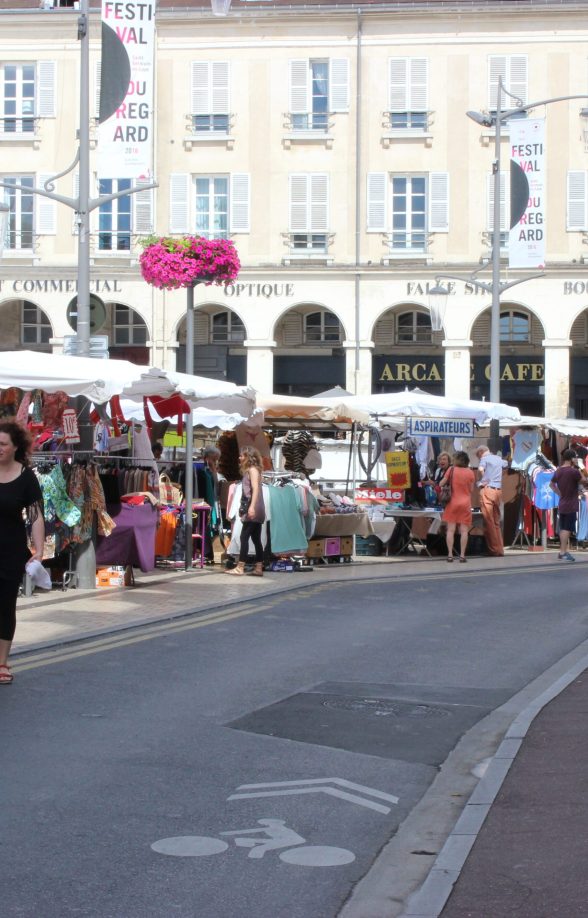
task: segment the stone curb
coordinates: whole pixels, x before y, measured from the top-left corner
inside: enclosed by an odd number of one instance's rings
[[[439,918],[456,883],[483,824],[533,721],[543,708],[566,689],[578,676],[588,668],[588,655],[585,655],[532,701],[516,716],[491,760],[484,775],[479,782],[432,866],[424,883],[409,899],[405,908],[399,918]]]

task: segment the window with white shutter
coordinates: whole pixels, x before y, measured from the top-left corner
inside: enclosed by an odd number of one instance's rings
[[[131,223],[132,210],[131,195],[124,196],[102,203],[98,209],[98,250],[104,253],[123,252],[130,253],[132,228]],[[100,178],[98,185],[98,192],[100,196],[114,194],[131,189],[132,179]]]
[[[569,231],[584,231],[588,229],[587,203],[588,199],[588,173],[584,170],[580,171],[569,171],[567,177],[567,197],[566,220],[566,229]]]
[[[428,126],[428,60],[424,58],[391,58],[389,62],[389,107],[390,129],[395,130],[412,130],[425,131]]]
[[[500,247],[503,248],[507,246],[508,242],[510,222],[510,172],[501,171],[500,176]],[[492,244],[492,239],[494,227],[494,189],[495,183],[493,175],[487,175],[487,227],[490,247]]]
[[[15,63],[6,63],[0,67],[0,137],[10,138],[12,136],[30,135],[32,140],[35,133],[35,117],[38,113],[38,102],[37,69],[34,63],[19,64]]]
[[[45,312],[32,303],[24,300],[21,307],[21,335],[22,343],[27,346],[36,345],[48,345],[53,334],[51,323]]]
[[[289,176],[289,222],[290,244],[292,250],[301,253],[326,253],[328,244],[329,205],[328,196],[329,188],[328,175],[323,173],[296,173]]]
[[[191,106],[192,128],[195,133],[208,133],[212,132],[229,133],[230,95],[230,78],[229,63],[225,61],[193,61],[191,71]]]
[[[291,127],[295,131],[314,131],[326,133],[329,128],[329,113],[349,112],[349,60],[344,58],[332,59],[299,59],[289,61],[289,107]]]
[[[449,173],[436,172],[428,174],[404,174],[368,173],[367,202],[368,232],[388,233],[391,253],[426,253],[429,233],[446,233],[449,229]]]
[[[510,93],[525,104],[527,100],[528,86],[528,60],[526,55],[489,55],[488,60],[488,110],[493,113],[497,111],[498,91],[498,81],[501,76],[504,88]],[[501,100],[501,111],[517,107],[515,100],[503,93]],[[526,111],[512,117],[527,117]],[[509,126],[507,121],[505,127]]]
[[[35,196],[32,190],[35,186],[35,178],[30,175],[3,175],[1,180],[10,187],[3,189],[5,202],[9,207],[7,234],[5,241],[5,249],[31,252],[34,248],[35,218],[39,218],[39,212],[35,213]],[[17,189],[16,185],[22,186]]]
[[[170,233],[179,234],[194,232],[207,238],[227,238],[230,233],[243,234],[250,232],[250,175],[246,173],[235,173],[228,175],[192,175],[181,173],[175,173],[170,176]]]

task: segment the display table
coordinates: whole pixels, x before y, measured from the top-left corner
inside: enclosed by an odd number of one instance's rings
[[[401,533],[403,537],[401,545],[394,554],[400,554],[406,552],[420,553],[424,551],[427,555],[432,556],[426,545],[426,534],[430,531],[438,532],[440,527],[443,512],[443,508],[405,509],[387,509],[384,513],[385,517],[384,524],[393,522],[394,530],[398,526],[402,527]],[[420,527],[420,532],[416,532],[412,523],[416,520],[429,522],[424,531]],[[372,524],[377,535],[377,522]],[[391,531],[387,537],[388,541],[392,535]]]
[[[158,510],[152,503],[134,506],[126,504],[114,505],[107,505],[107,511],[116,524],[116,527],[109,536],[98,536],[96,547],[96,562],[98,566],[123,565],[138,566],[142,571],[147,572],[155,569],[155,540],[158,517]]]
[[[374,534],[371,522],[366,513],[359,513],[324,514],[317,515],[313,537],[329,537],[359,535],[363,537],[367,537]]]

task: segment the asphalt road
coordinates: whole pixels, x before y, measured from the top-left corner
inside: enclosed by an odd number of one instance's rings
[[[2,803],[0,814],[1,912],[3,916],[133,918],[335,918],[381,850],[421,799],[459,738],[588,637],[584,570],[570,567],[476,575],[457,565],[430,576],[338,585],[304,585],[297,593],[238,608],[223,622],[204,616],[23,660],[14,685],[0,690]]]

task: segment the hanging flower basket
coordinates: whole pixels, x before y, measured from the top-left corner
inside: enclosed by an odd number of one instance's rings
[[[240,269],[240,261],[234,245],[229,239],[215,239],[211,240],[197,236],[184,236],[179,238],[151,237],[143,241],[145,248],[140,257],[141,272],[145,281],[156,288],[173,289],[189,287],[199,283],[208,285],[230,283],[236,278]]]

